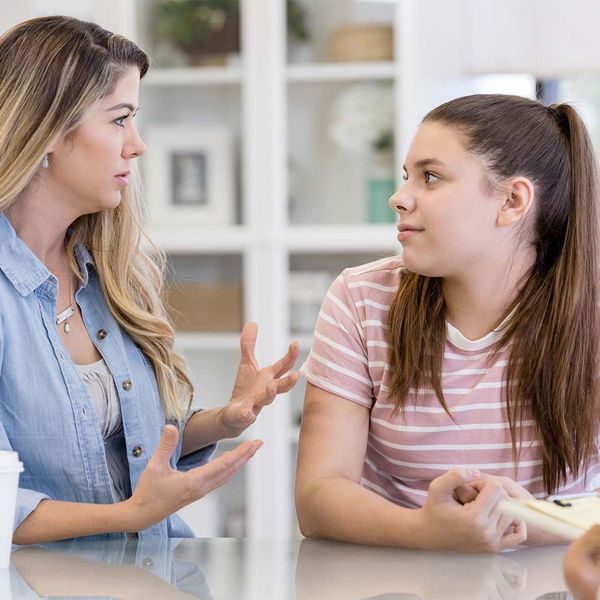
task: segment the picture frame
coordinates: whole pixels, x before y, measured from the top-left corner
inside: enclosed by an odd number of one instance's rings
[[[234,221],[234,174],[233,137],[229,128],[213,126],[193,126],[178,124],[161,124],[152,126],[147,133],[148,149],[144,159],[144,171],[145,193],[148,202],[150,219],[155,228],[191,228],[198,225],[231,225]]]

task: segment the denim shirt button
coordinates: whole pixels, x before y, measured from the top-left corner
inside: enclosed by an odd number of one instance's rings
[[[132,453],[134,457],[138,458],[143,452],[143,450],[141,446],[137,446],[133,448]]]
[[[126,391],[128,391],[133,387],[133,383],[129,380],[124,380],[122,384],[122,388]]]
[[[97,333],[96,336],[99,340],[103,340],[107,335],[107,333],[104,329],[100,329]]]

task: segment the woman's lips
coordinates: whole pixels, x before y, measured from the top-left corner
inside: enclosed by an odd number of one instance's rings
[[[125,172],[115,176],[119,183],[125,186],[129,184],[128,183],[129,172]]]

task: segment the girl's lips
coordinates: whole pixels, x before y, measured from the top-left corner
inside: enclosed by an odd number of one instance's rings
[[[417,233],[421,233],[423,230],[415,227],[411,227],[407,225],[398,225],[398,241],[406,240],[409,238],[414,237]]]
[[[403,229],[398,232],[397,238],[400,242],[401,241],[408,239],[422,232],[424,230],[412,229]]]

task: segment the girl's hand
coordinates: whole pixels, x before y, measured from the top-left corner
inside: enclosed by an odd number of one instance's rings
[[[249,322],[243,328],[240,340],[241,357],[230,401],[221,411],[221,421],[225,430],[230,432],[230,437],[236,437],[254,422],[263,408],[272,402],[278,394],[285,393],[292,389],[298,380],[299,374],[296,372],[286,375],[296,362],[298,355],[298,343],[294,342],[290,345],[287,353],[275,363],[266,367],[259,368],[255,356],[255,348],[258,330],[256,323]]]
[[[600,525],[596,525],[580,538],[571,544],[566,552],[564,560],[564,574],[568,585],[575,597],[581,600],[595,600],[597,591],[600,587]]]
[[[172,425],[166,425],[158,447],[140,477],[131,497],[122,503],[132,527],[127,530],[131,532],[142,530],[166,518],[183,507],[205,496],[210,492],[228,482],[231,478],[255,453],[263,444],[258,440],[244,442],[236,447],[204,465],[185,472],[178,471],[172,468],[169,461],[177,446],[178,438],[178,429]]]
[[[480,479],[461,485],[454,490],[454,494],[456,498],[461,504],[465,504],[474,500],[482,488],[485,481],[495,481],[502,486],[510,498],[524,501],[534,499],[534,497],[524,488],[508,477],[496,476],[482,473]]]
[[[482,474],[481,479],[460,486],[454,490],[454,497],[462,504],[466,504],[474,500],[480,492],[486,481],[494,481],[502,486],[510,499],[522,501],[535,500],[534,496],[523,487],[510,478],[486,474]],[[564,539],[543,530],[530,524],[528,528],[527,545],[544,545],[561,543],[565,543]],[[514,527],[519,522],[516,520],[513,523]]]
[[[464,469],[453,469],[432,481],[426,503],[421,510],[425,548],[429,549],[446,550],[456,550],[466,552],[497,552],[520,545],[528,538],[525,523],[514,521],[512,517],[506,516],[499,511],[499,504],[509,497],[500,483],[491,479],[483,479],[475,499],[463,505],[455,498],[455,490],[461,486],[481,479],[481,473]]]

